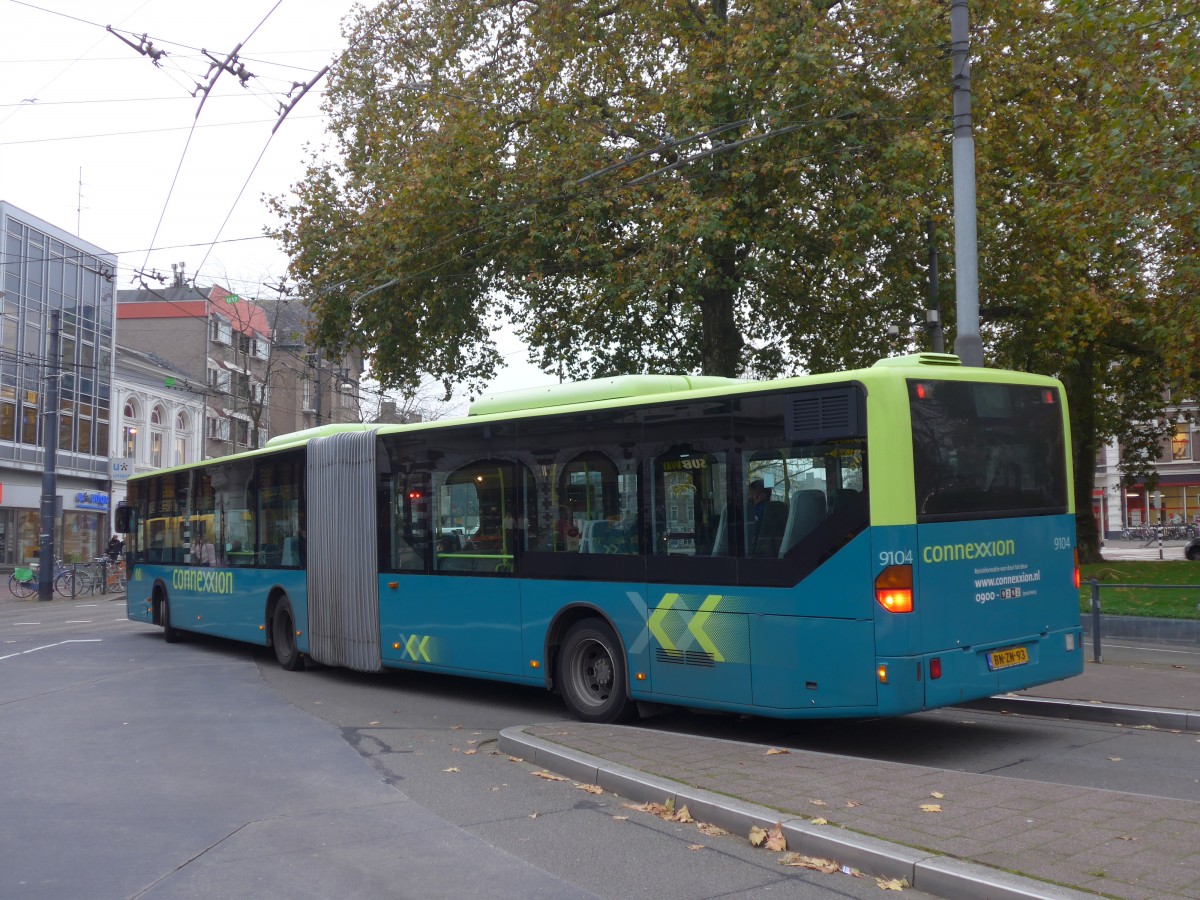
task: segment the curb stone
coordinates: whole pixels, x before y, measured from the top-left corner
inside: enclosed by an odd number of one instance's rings
[[[790,848],[805,854],[830,858],[871,875],[906,879],[913,888],[941,897],[970,900],[1093,900],[1096,895],[889,842],[834,826],[820,826],[798,817],[622,766],[527,734],[523,725],[502,729],[498,745],[501,751],[570,778],[591,782],[620,797],[640,803],[674,801],[676,808],[686,804],[695,819],[715,824],[735,835],[747,833],[752,826],[771,826],[780,821]]]

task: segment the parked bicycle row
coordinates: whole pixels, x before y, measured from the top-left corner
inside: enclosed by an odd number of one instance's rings
[[[124,559],[115,562],[106,557],[99,557],[86,564],[65,564],[60,560],[56,561],[52,582],[54,591],[61,596],[71,598],[99,593],[124,593],[126,584]],[[39,592],[40,578],[39,568],[36,563],[27,567],[18,567],[9,577],[9,591],[15,598],[26,599]]]
[[[1200,527],[1193,523],[1181,524],[1145,525],[1126,527],[1121,533],[1121,539],[1129,541],[1150,541],[1159,539],[1160,535],[1163,540],[1190,540],[1200,536]]]

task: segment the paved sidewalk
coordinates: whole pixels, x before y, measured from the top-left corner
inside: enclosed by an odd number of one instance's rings
[[[632,800],[662,802],[671,795],[697,818],[743,834],[751,825],[783,821],[791,850],[834,859],[878,875],[905,877],[919,890],[952,898],[1074,897],[1086,892],[1136,900],[1163,897],[1200,898],[1200,803],[793,750],[771,756],[759,745],[622,726],[598,726],[567,722],[506,730],[501,737],[504,750],[573,778],[587,779]],[[1081,677],[993,701],[1014,712],[1027,712],[1027,704],[1062,702],[1076,710],[1075,718],[1127,724],[1155,724],[1170,713],[1200,732],[1200,672],[1159,665],[1089,664]],[[920,809],[931,802],[941,806],[937,815]],[[812,824],[817,816],[830,824]]]

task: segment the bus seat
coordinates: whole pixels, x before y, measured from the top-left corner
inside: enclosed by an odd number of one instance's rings
[[[788,517],[788,504],[782,501],[772,500],[765,503],[761,520],[756,530],[753,530],[753,523],[750,523],[751,533],[749,537],[748,555],[754,557],[775,557],[779,552],[781,541],[785,533]]]
[[[816,528],[825,517],[827,512],[825,492],[810,489],[796,491],[792,497],[786,526],[778,553],[781,558],[794,546],[808,534]]]
[[[584,521],[579,550],[583,553],[623,553],[627,552],[624,546],[624,536],[619,528],[614,528],[607,519]]]

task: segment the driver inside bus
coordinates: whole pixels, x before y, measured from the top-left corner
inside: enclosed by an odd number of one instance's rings
[[[202,566],[215,567],[217,563],[215,546],[211,542],[207,541],[202,533],[198,537],[197,541],[192,544],[191,560],[193,564],[197,564]]]

